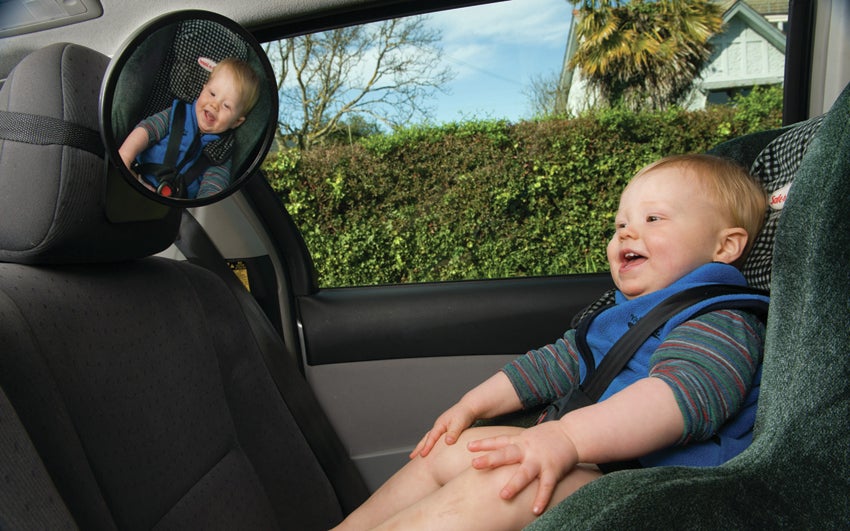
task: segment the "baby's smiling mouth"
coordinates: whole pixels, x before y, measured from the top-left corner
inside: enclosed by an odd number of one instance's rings
[[[633,251],[626,251],[621,254],[622,263],[621,264],[621,269],[626,270],[641,264],[646,261],[646,257],[640,254]]]

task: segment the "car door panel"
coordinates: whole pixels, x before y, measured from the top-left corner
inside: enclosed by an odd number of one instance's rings
[[[494,373],[515,356],[497,355],[480,355],[398,359],[322,365],[307,368],[308,379],[319,401],[361,472],[369,487],[375,489],[406,462],[408,454],[439,414],[460,398],[465,391]]]
[[[375,488],[407,460],[407,455],[436,417],[465,393],[519,354],[558,339],[569,326],[572,316],[613,285],[607,273],[556,277],[493,280],[318,290],[317,294],[297,298],[305,362],[305,373],[320,402],[371,488]]]

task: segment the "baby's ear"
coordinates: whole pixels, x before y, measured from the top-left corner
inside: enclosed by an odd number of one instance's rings
[[[735,263],[743,254],[746,248],[748,240],[748,235],[745,229],[738,227],[723,229],[718,237],[718,246],[714,256],[715,261],[730,264]]]
[[[236,128],[243,123],[246,119],[246,117],[244,116],[242,116],[235,121],[232,127],[232,129],[235,129]]]

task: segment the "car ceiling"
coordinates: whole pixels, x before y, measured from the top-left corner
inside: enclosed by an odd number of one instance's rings
[[[255,33],[261,41],[301,32],[314,31],[348,23],[435,10],[453,6],[457,7],[488,2],[485,0],[441,0],[426,2],[406,0],[253,0],[246,2],[234,2],[230,0],[146,0],[142,2],[130,0],[99,0],[103,10],[102,15],[93,19],[29,33],[0,38],[0,79],[4,79],[12,68],[25,56],[35,50],[55,42],[70,42],[92,48],[110,56],[142,25],[162,14],[185,9],[200,9],[218,13],[234,20]],[[6,0],[4,10],[16,3],[23,3],[27,0]]]

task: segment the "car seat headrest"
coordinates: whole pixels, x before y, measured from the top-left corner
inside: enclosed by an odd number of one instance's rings
[[[189,101],[196,99],[207,79],[213,64],[203,64],[205,59],[217,62],[230,56],[244,61],[249,61],[248,45],[236,35],[222,26],[204,20],[190,19],[180,23],[168,51],[167,68],[160,71],[159,75],[165,79],[153,87],[159,92],[151,96],[146,114],[151,114],[168,105],[174,97]],[[164,92],[167,86],[169,93]]]
[[[27,263],[84,263],[118,261],[150,255],[160,251],[172,243],[179,227],[180,213],[151,201],[136,193],[115,173],[111,175],[102,156],[98,122],[98,98],[108,58],[92,50],[72,44],[55,44],[30,54],[15,67],[0,91],[0,124],[30,127],[29,136],[11,134],[7,127],[0,127],[0,261]],[[51,135],[38,125],[45,122],[64,126],[75,134]],[[82,136],[96,140],[82,145],[77,137]]]
[[[791,185],[811,141],[822,124],[824,116],[819,116],[810,120],[789,126],[787,130],[767,145],[756,158],[750,170],[751,174],[758,180],[768,195],[768,207],[764,224],[754,243],[750,253],[741,270],[751,286],[769,291],[771,278],[771,268],[776,227]]]

